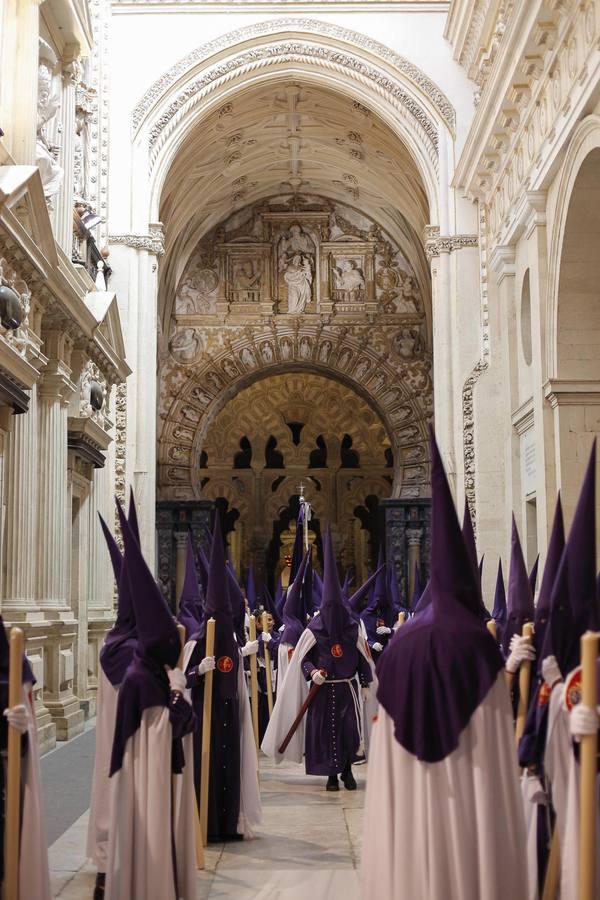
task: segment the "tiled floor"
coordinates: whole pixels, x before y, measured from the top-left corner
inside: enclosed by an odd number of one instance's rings
[[[198,875],[197,900],[231,898],[239,900],[359,900],[356,866],[359,850],[366,769],[363,765],[355,769],[359,790],[352,794],[342,789],[338,794],[325,793],[323,780],[305,776],[301,767],[293,765],[275,766],[264,757],[261,761],[261,780],[264,820],[256,840],[224,845],[211,845],[206,855],[207,869]],[[81,900],[92,896],[94,872],[84,858],[87,821],[86,812],[50,848],[50,863],[54,896],[63,900]]]

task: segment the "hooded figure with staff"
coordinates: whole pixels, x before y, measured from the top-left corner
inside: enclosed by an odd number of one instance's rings
[[[284,758],[300,763],[304,757],[307,774],[327,777],[327,790],[339,791],[338,775],[341,774],[345,787],[350,790],[357,789],[351,767],[362,751],[362,706],[374,677],[374,667],[359,626],[342,600],[330,532],[326,532],[324,544],[324,581],[321,607],[298,642],[283,683],[280,687],[278,700],[262,745],[264,752],[280,763]],[[307,698],[306,682],[312,686]],[[299,719],[301,709],[308,713]]]

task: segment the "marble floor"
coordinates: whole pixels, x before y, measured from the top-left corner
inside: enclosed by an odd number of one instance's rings
[[[207,851],[206,870],[198,874],[197,900],[224,898],[243,900],[321,900],[333,898],[360,900],[356,869],[359,852],[366,772],[366,766],[355,767],[358,791],[350,793],[342,789],[336,794],[324,792],[324,780],[305,776],[301,767],[291,764],[275,767],[270,760],[263,757],[260,764],[264,820],[255,840],[225,845],[211,845]],[[50,848],[50,865],[54,897],[64,900],[81,900],[92,896],[95,872],[85,859],[85,844],[88,812],[84,812]]]

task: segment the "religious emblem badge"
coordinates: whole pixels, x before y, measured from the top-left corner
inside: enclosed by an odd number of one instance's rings
[[[547,705],[549,701],[552,689],[545,680],[543,681],[538,694],[538,707],[543,707]]]
[[[571,711],[573,707],[581,702],[582,692],[582,668],[579,666],[571,672],[566,681],[565,702],[568,710]]]
[[[341,644],[337,643],[331,647],[331,655],[336,658],[342,657],[344,652]]]
[[[233,660],[228,656],[223,656],[218,659],[216,665],[218,670],[223,673],[228,673],[232,671],[233,667]]]
[[[289,649],[288,647],[288,662],[291,661],[292,658],[294,653],[294,648],[290,647]]]

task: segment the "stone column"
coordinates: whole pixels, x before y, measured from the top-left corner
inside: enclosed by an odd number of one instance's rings
[[[68,602],[68,568],[70,557],[71,525],[68,504],[67,469],[67,402],[73,390],[68,362],[70,343],[64,332],[56,331],[46,335],[46,348],[51,360],[45,372],[39,391],[39,493],[37,529],[38,569],[37,575],[39,606],[47,623],[49,646],[45,661],[45,702],[55,722],[59,739],[69,738],[83,731],[84,715],[74,691],[78,623]]]
[[[175,531],[176,554],[175,577],[175,601],[176,609],[178,609],[185,576],[187,550],[188,530],[184,531]]]
[[[406,533],[406,537],[408,545],[408,596],[410,599],[413,595],[415,580],[415,570],[418,569],[420,574],[421,560],[421,541],[423,534],[423,529],[407,528]]]
[[[67,51],[79,49],[69,46],[62,58],[62,93],[60,114],[62,131],[61,148],[61,164],[64,170],[64,178],[57,201],[56,228],[55,232],[57,241],[70,259],[73,241],[74,160],[76,89],[80,74],[80,63]]]
[[[99,522],[98,513],[102,515],[110,528],[114,530],[114,505],[111,495],[111,482],[109,465],[107,460],[107,466],[93,470],[88,506],[89,568],[88,593],[87,597],[88,609],[87,664],[87,697],[89,705],[89,714],[93,715],[98,683],[98,674],[99,654],[106,632],[112,625],[115,615],[114,605],[115,589],[111,562]]]
[[[35,165],[36,126],[37,118],[39,31],[39,12],[40,0],[10,0],[4,9],[4,22],[10,31],[4,38],[1,49],[7,54],[2,60],[3,76],[0,88],[2,96],[2,108],[10,127],[4,126],[9,149],[17,164],[26,165]]]

